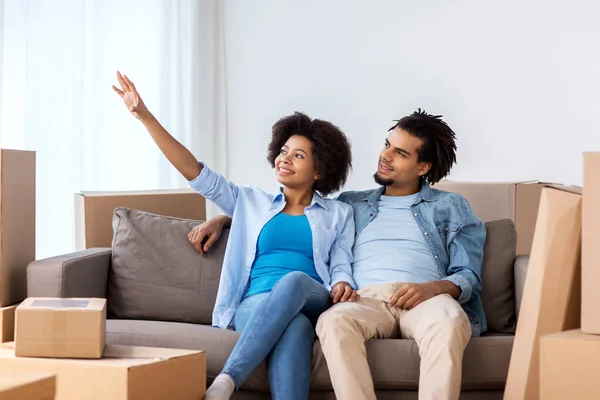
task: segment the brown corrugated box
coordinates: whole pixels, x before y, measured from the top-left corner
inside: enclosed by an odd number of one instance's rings
[[[5,371],[0,376],[0,399],[5,400],[54,400],[56,389],[56,375],[47,373],[18,373]]]
[[[443,180],[432,187],[438,189],[453,192],[461,195],[467,199],[471,205],[475,214],[485,222],[507,218],[511,219],[515,224],[517,232],[517,255],[530,254],[542,188],[550,184],[536,181],[526,182],[466,182],[447,180]]]
[[[594,251],[600,247],[600,152],[586,152],[583,156],[583,177],[582,236],[582,304],[581,329],[584,333],[595,334],[600,334],[600,256]]]
[[[29,263],[35,260],[35,233],[36,197],[35,179],[36,171],[36,152],[15,150],[0,149],[0,307],[16,303],[26,298],[26,268]]]
[[[0,307],[0,343],[6,342],[10,342],[14,340],[15,315],[15,311],[18,304],[13,306]]]
[[[87,400],[97,399],[126,400],[196,400],[204,398],[206,386],[206,355],[203,351],[107,345],[102,358],[97,360],[40,358],[16,357],[14,353],[14,343],[0,344],[0,375],[6,371],[49,372],[57,375],[56,400]]]
[[[106,299],[92,298],[70,298],[66,299],[44,298],[27,298],[16,309],[15,335],[16,349],[16,356],[71,358],[101,358],[105,346],[106,318]]]
[[[542,191],[536,227],[515,337],[513,346],[504,396],[508,400],[539,399],[539,338],[543,335],[578,328],[580,324],[581,274],[581,190],[577,188],[546,187]]]
[[[586,334],[577,329],[564,332],[546,335],[541,338],[540,377],[540,398],[546,400],[557,400],[572,399],[576,400],[591,399],[600,399],[600,386],[598,381],[600,368],[600,336]]]
[[[136,191],[108,192],[92,192],[86,191],[75,194],[75,215],[76,251],[97,247],[111,247],[113,236],[112,220],[114,211],[117,207],[124,207],[148,212],[160,215],[197,220],[206,220],[206,206],[204,197],[189,189],[178,189],[174,190]]]

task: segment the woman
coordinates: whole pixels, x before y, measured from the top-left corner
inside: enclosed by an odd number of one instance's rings
[[[330,306],[331,302],[358,300],[351,274],[351,250],[354,239],[354,222],[351,206],[321,197],[339,189],[345,181],[351,165],[350,146],[344,134],[329,122],[311,119],[300,112],[281,119],[273,126],[272,139],[268,149],[268,160],[276,170],[276,176],[283,189],[273,196],[253,187],[237,187],[199,161],[162,127],[145,106],[133,83],[126,76],[116,73],[121,89],[113,87],[132,114],[142,122],[164,155],[187,180],[192,188],[219,206],[232,220],[213,317],[213,325],[222,328],[232,327],[242,333],[223,370],[207,391],[206,399],[229,399],[234,390],[240,387],[254,369],[267,358],[270,386],[273,399],[307,399],[309,391],[312,346],[314,341],[314,325],[319,315]]]

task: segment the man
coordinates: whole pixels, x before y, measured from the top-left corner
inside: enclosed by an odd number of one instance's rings
[[[486,234],[484,224],[474,215],[468,202],[459,195],[437,190],[429,187],[447,176],[456,160],[455,134],[442,119],[420,110],[399,120],[391,129],[380,154],[375,180],[381,186],[375,190],[343,193],[337,199],[353,206],[356,226],[356,235],[353,250],[353,276],[361,296],[358,302],[336,304],[320,316],[316,329],[329,369],[337,399],[377,399],[367,359],[365,342],[373,338],[393,338],[400,337],[416,340],[421,358],[419,389],[419,399],[458,399],[460,395],[463,353],[471,336],[478,336],[486,330],[486,321],[480,296],[483,250]],[[203,249],[196,238],[196,246],[201,253]],[[213,234],[209,241],[216,240]]]

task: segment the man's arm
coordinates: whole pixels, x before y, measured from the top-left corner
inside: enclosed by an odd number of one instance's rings
[[[486,231],[484,223],[476,217],[466,200],[464,200],[463,209],[465,214],[463,225],[456,235],[449,247],[449,259],[448,276],[442,279],[460,288],[460,294],[456,300],[461,304],[469,302],[475,295],[480,293],[482,289],[482,279],[481,279],[483,260],[483,253],[486,237]]]

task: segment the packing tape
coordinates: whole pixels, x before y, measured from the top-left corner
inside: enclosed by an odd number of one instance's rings
[[[64,341],[66,338],[66,332],[67,324],[68,312],[64,311],[54,311],[52,314],[52,341]]]
[[[52,332],[51,349],[53,355],[63,354],[67,350],[66,336],[68,312],[61,310],[57,310],[52,313]]]

